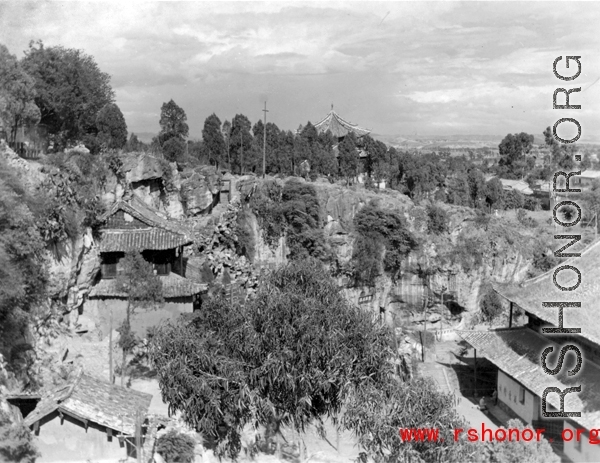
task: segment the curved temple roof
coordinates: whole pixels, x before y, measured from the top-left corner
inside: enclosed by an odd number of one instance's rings
[[[344,137],[347,133],[352,132],[359,137],[369,134],[371,130],[360,127],[357,125],[349,123],[340,117],[332,108],[328,115],[322,120],[314,125],[318,132],[325,132],[329,129],[333,135],[338,138]]]

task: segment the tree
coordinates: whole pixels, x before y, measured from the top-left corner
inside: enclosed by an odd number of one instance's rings
[[[79,140],[93,145],[97,133],[96,117],[101,108],[114,101],[114,93],[110,84],[110,76],[100,70],[94,59],[80,50],[68,49],[58,46],[46,48],[41,41],[35,43],[31,41],[22,61],[22,65],[26,72],[34,78],[36,94],[35,101],[41,112],[40,123],[45,125],[48,129],[55,151],[61,150],[69,144]]]
[[[126,254],[122,261],[122,271],[118,274],[116,286],[120,292],[127,295],[127,299],[126,316],[119,330],[120,335],[119,344],[123,354],[121,372],[121,386],[124,386],[124,379],[127,368],[126,363],[127,355],[137,343],[135,335],[131,329],[131,317],[137,309],[151,305],[159,304],[163,302],[162,291],[162,283],[159,277],[154,274],[153,265],[145,260],[141,254],[137,252],[132,252]]]
[[[14,144],[16,140],[17,132],[20,127],[36,124],[40,121],[40,111],[34,101],[36,95],[34,79],[26,73],[14,55],[10,54],[6,46],[0,44],[0,118],[9,130],[9,143]]]
[[[527,442],[522,439],[520,440],[499,441],[495,439],[491,441],[486,441],[483,447],[482,456],[485,462],[494,463],[519,463],[523,462],[538,463],[560,463],[561,459],[553,450],[551,444],[543,437],[538,441],[537,439]],[[518,429],[521,436],[524,429],[530,429],[535,436],[536,430],[526,426],[518,419],[512,419],[507,422],[506,428],[502,427],[498,428],[504,430],[507,436],[509,435],[509,430]]]
[[[98,113],[96,117],[96,125],[98,132],[98,138],[101,145],[109,149],[120,149],[124,147],[127,142],[127,127],[124,116],[118,106],[113,103],[107,103]]]
[[[338,146],[338,160],[340,171],[343,177],[345,177],[348,185],[350,179],[358,176],[358,171],[359,163],[358,152],[356,148],[356,140],[353,133],[349,132]]]
[[[490,288],[488,290],[481,300],[480,304],[480,308],[483,319],[491,324],[495,318],[497,318],[502,312],[502,303],[500,297],[497,292]]]
[[[231,136],[232,127],[231,122],[227,121],[223,121],[222,130],[221,128],[226,147],[228,167],[231,169],[231,158],[230,154]]]
[[[196,443],[190,436],[180,433],[173,429],[171,430],[157,439],[155,451],[163,457],[166,463],[192,463],[194,459],[194,451]]]
[[[429,232],[436,234],[440,234],[444,233],[448,231],[448,219],[446,211],[441,207],[437,205],[432,204],[427,207],[428,223],[427,227]]]
[[[159,123],[161,128],[158,137],[158,142],[162,148],[168,140],[175,138],[183,142],[188,135],[189,129],[187,122],[187,117],[184,110],[180,107],[171,99],[168,103],[163,103],[161,110],[161,115]]]
[[[483,196],[485,192],[485,180],[482,172],[478,169],[473,168],[468,172],[467,177],[467,181],[469,188],[469,195],[472,202],[473,208],[476,208],[478,203]]]
[[[486,202],[490,208],[490,211],[493,206],[497,206],[502,200],[504,193],[502,182],[496,177],[492,177],[485,185],[485,198]]]
[[[524,178],[528,168],[532,169],[535,162],[534,158],[526,159],[526,156],[530,151],[533,145],[534,136],[523,132],[516,134],[508,134],[502,141],[499,146],[499,152],[500,156],[499,165],[502,175],[506,175],[509,178]]]
[[[162,148],[165,159],[170,162],[175,162],[180,166],[184,160],[186,146],[185,141],[175,137],[169,139],[163,144]]]
[[[554,137],[550,126],[549,125],[543,133],[546,145],[550,148],[551,154],[551,162],[553,166],[570,171],[574,169],[575,165],[574,157],[575,147],[576,146],[572,145],[559,143]]]
[[[259,288],[255,297],[239,307],[221,299],[211,299],[188,322],[184,319],[159,329],[151,344],[151,356],[156,367],[162,395],[172,412],[181,411],[183,420],[205,435],[214,437],[218,444],[216,454],[236,457],[240,450],[240,434],[245,424],[252,423],[267,426],[278,432],[283,424],[302,432],[310,423],[318,422],[323,416],[338,416],[350,390],[370,378],[377,385],[391,370],[390,356],[391,333],[369,314],[349,304],[340,292],[338,285],[319,261],[308,259],[291,263],[271,273]]]
[[[135,152],[139,151],[143,148],[144,144],[138,138],[136,134],[132,133],[131,133],[128,141],[125,148],[127,152]]]
[[[35,463],[36,458],[40,456],[33,442],[33,436],[29,429],[23,423],[12,423],[10,418],[7,413],[0,408],[0,460],[4,463]]]
[[[243,114],[236,114],[232,121],[231,138],[230,148],[232,155],[232,171],[234,165],[239,168],[240,175],[242,174],[251,155],[250,150],[252,146],[253,138],[250,132],[251,130],[251,124],[249,119]]]
[[[218,168],[221,163],[225,161],[226,151],[225,141],[221,129],[221,121],[214,113],[205,119],[202,135],[205,148],[207,151],[209,160],[213,162]]]

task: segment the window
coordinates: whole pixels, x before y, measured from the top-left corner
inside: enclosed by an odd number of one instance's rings
[[[524,387],[520,387],[519,394],[519,402],[522,404],[526,403],[525,402],[525,389]]]
[[[171,269],[169,268],[171,267],[170,263],[163,263],[161,264],[154,264],[154,269],[156,270],[156,274],[159,275],[169,275]]]
[[[118,274],[119,259],[123,256],[119,253],[106,253],[102,255],[102,260],[101,273],[103,279],[107,279],[116,278]]]

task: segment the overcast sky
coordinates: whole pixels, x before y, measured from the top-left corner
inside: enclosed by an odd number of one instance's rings
[[[60,45],[81,49],[94,57],[102,70],[112,75],[112,85],[131,132],[158,132],[160,106],[171,98],[187,112],[191,137],[200,137],[204,119],[214,111],[222,121],[240,113],[247,115],[253,123],[262,116],[263,101],[268,99],[268,119],[284,129],[294,129],[309,120],[315,123],[327,115],[332,103],[341,117],[370,129],[376,134],[413,136],[463,134],[501,135],[524,131],[538,135],[560,117],[574,117],[582,124],[582,141],[600,140],[600,3],[497,2],[344,2],[270,2],[148,2],[144,3],[0,2],[0,42],[20,57],[31,39],[41,39],[46,46]],[[559,81],[552,73],[552,63],[558,55],[581,55],[582,75],[573,83]],[[582,104],[582,110],[552,110],[552,94],[556,87],[582,87],[582,93],[572,95],[571,104]]]

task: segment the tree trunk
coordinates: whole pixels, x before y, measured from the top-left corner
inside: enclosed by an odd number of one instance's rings
[[[113,317],[112,306],[111,304],[110,311],[109,336],[109,380],[111,385],[114,384],[113,367],[113,341],[112,337],[113,325]]]

